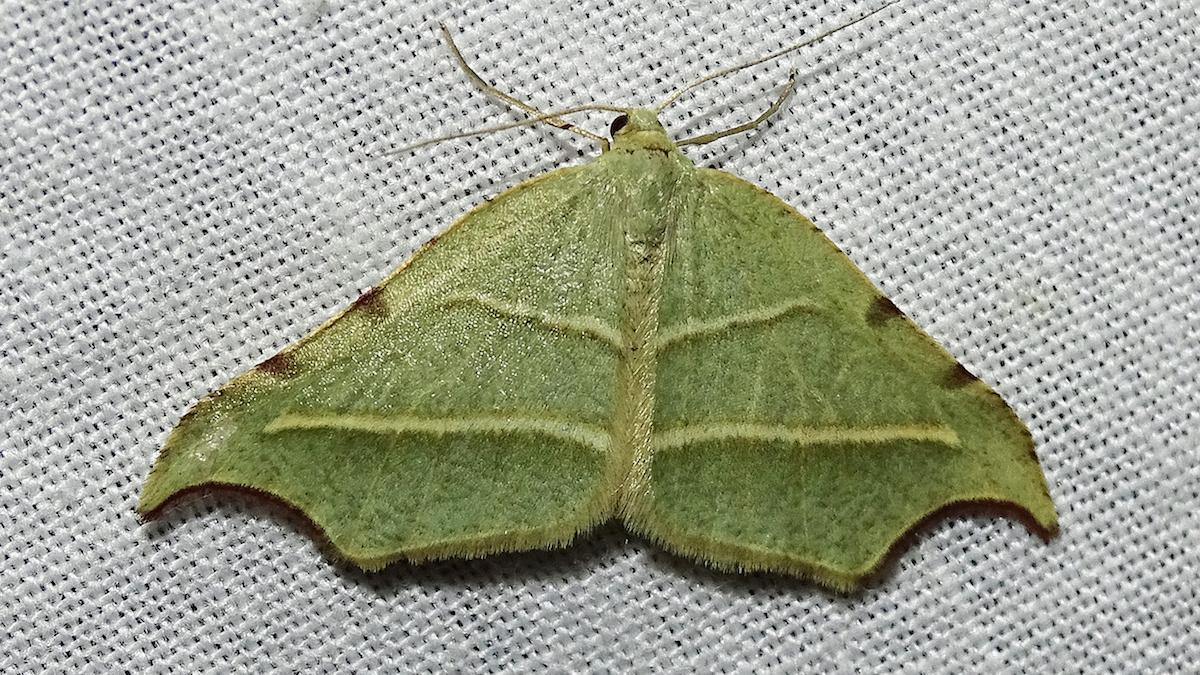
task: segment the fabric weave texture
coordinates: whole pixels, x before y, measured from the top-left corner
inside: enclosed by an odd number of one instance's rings
[[[1200,6],[1195,2],[904,2],[797,55],[714,82],[671,108],[663,121],[681,137],[734,125],[758,113],[796,67],[799,91],[769,126],[688,154],[765,187],[810,217],[910,316],[1002,394],[1032,429],[1063,531],[1047,544],[1008,518],[957,516],[920,529],[880,580],[862,593],[841,596],[787,577],[715,573],[606,526],[567,549],[360,572],[327,558],[299,514],[231,494],[184,500],[161,520],[142,525],[133,511],[138,493],[165,434],[196,399],[315,328],[473,205],[533,175],[595,155],[586,141],[544,126],[437,145],[385,160],[376,153],[436,135],[521,118],[472,89],[438,41],[435,23],[447,20],[475,67],[506,90],[546,109],[586,102],[650,105],[687,79],[793,42],[876,7],[872,2],[540,2],[505,0],[462,7],[438,2],[74,0],[0,6],[0,590],[0,672],[1188,672],[1200,661],[1200,252]],[[608,115],[583,120],[601,133]]]

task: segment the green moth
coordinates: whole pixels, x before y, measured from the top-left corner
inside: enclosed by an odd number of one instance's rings
[[[779,108],[794,84],[756,121],[719,133],[674,143],[658,120],[660,110],[703,81],[811,44],[813,40],[692,82],[655,109],[590,106],[545,115],[488,85],[452,50],[470,78],[490,93],[535,115],[529,122],[546,122],[597,140],[604,150],[595,160],[529,180],[469,212],[393,274],[313,333],[200,401],[170,434],[142,493],[138,511],[150,515],[180,493],[219,486],[251,489],[293,504],[315,522],[339,553],[367,570],[392,563],[561,546],[612,517],[670,550],[728,570],[763,570],[802,575],[842,589],[859,585],[905,532],[948,505],[983,502],[1017,507],[1048,533],[1056,528],[1055,512],[1027,429],[999,397],[903,315],[812,223],[771,194],[727,173],[694,165],[678,148],[746,130]],[[609,142],[562,119],[568,113],[585,109],[618,111]]]

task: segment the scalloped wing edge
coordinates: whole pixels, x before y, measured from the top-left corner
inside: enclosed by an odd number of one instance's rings
[[[721,572],[738,573],[760,572],[785,575],[812,581],[843,594],[861,590],[884,576],[884,572],[913,546],[917,534],[957,514],[985,513],[989,515],[1005,515],[1017,520],[1046,542],[1058,534],[1057,518],[1053,510],[1039,514],[1036,508],[1005,497],[989,495],[963,495],[946,501],[932,508],[898,529],[891,542],[867,564],[858,569],[843,569],[820,564],[804,557],[752,546],[706,539],[697,535],[682,535],[654,525],[649,518],[627,515],[624,522],[629,530],[674,554]]]

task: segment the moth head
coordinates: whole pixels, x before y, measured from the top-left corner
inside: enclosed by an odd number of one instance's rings
[[[670,140],[664,128],[658,119],[656,110],[651,109],[631,108],[621,113],[614,118],[610,126],[610,133],[613,140],[614,147],[673,149],[674,145]]]
[[[629,118],[627,113],[622,113],[613,119],[610,126],[610,137],[616,138],[614,137],[627,125]]]
[[[614,140],[620,136],[649,132],[654,132],[666,135],[665,130],[658,119],[656,111],[651,109],[631,108],[621,113],[614,118],[610,126],[610,134]]]

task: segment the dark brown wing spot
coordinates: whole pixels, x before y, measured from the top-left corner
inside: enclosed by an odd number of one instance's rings
[[[291,377],[296,374],[298,369],[295,358],[289,353],[285,352],[281,352],[262,362],[256,368],[276,377],[285,378]]]
[[[945,380],[945,385],[950,388],[959,388],[978,381],[978,377],[972,373],[960,363],[956,363],[954,367],[947,373]]]
[[[903,312],[888,298],[884,296],[879,296],[872,303],[866,313],[865,318],[868,324],[874,326],[879,326],[891,319],[896,317],[903,316]]]
[[[387,312],[386,302],[382,296],[381,289],[377,287],[373,287],[361,295],[353,304],[351,309],[355,311],[360,311],[376,317],[386,316]]]

